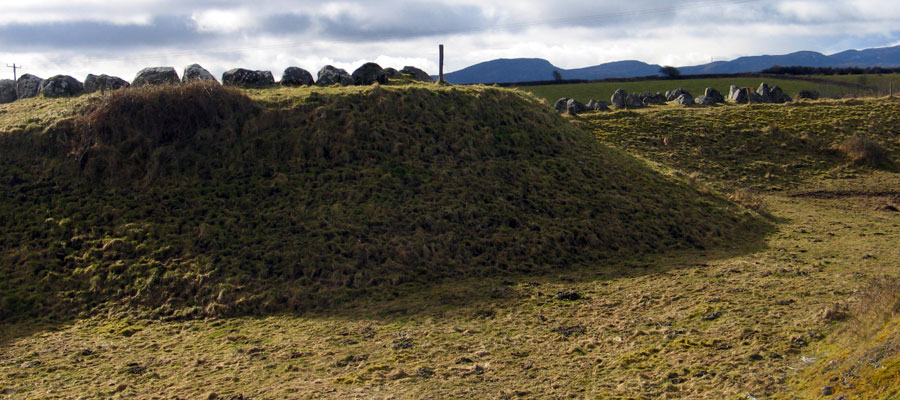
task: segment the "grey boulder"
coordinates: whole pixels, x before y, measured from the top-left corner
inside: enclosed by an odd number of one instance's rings
[[[746,103],[750,101],[750,90],[747,88],[740,88],[732,85],[730,89],[729,100],[735,103],[739,104]]]
[[[12,80],[8,79],[0,80],[0,104],[4,104],[13,102],[17,99],[16,90],[16,82]]]
[[[336,84],[344,86],[353,84],[353,80],[348,72],[342,69],[334,67],[330,65],[325,65],[318,73],[316,84],[320,86],[330,86]]]
[[[310,72],[304,69],[297,67],[289,67],[284,70],[280,84],[286,86],[301,86],[314,84],[314,80]]]
[[[675,100],[682,95],[686,95],[689,97],[693,98],[689,92],[682,88],[678,88],[678,89],[666,92],[666,101],[673,101]]]
[[[658,93],[654,94],[648,93],[643,93],[641,96],[642,103],[645,105],[660,105],[666,103],[666,98],[664,94]]]
[[[24,74],[17,79],[17,98],[20,99],[35,97],[39,94],[43,80],[42,78],[29,74]]]
[[[41,93],[46,97],[51,98],[70,97],[77,96],[83,93],[83,84],[71,76],[65,75],[56,75],[47,79],[41,84]]]
[[[674,100],[675,103],[681,105],[687,106],[695,104],[694,103],[694,99],[688,94],[682,94]]]
[[[767,98],[752,90],[748,90],[748,92],[749,98],[751,103],[767,103],[769,102]]]
[[[400,75],[400,72],[394,68],[390,67],[384,69],[385,74],[388,78],[392,78],[396,77]]]
[[[626,99],[629,95],[622,89],[617,89],[611,97],[611,103],[615,109],[622,109],[626,108]]]
[[[772,86],[769,91],[769,98],[771,102],[776,103],[780,103],[791,102],[792,98],[783,92],[781,88],[777,86]]]
[[[251,70],[240,68],[236,68],[227,71],[223,74],[222,81],[223,85],[240,87],[245,88],[260,88],[273,86],[275,83],[274,77],[270,71]]]
[[[716,99],[715,98],[704,95],[696,98],[694,101],[696,104],[707,105],[713,105],[717,103]]]
[[[554,105],[554,109],[559,113],[562,113],[567,111],[567,104],[570,99],[570,98],[565,97],[557,100]]]
[[[104,74],[98,75],[88,74],[83,85],[85,93],[93,93],[100,90],[102,92],[114,90],[130,86],[128,82],[121,78]]]
[[[631,93],[626,96],[626,108],[640,108],[644,106],[644,104],[641,98],[641,93]]]
[[[714,88],[706,88],[702,97],[705,97],[709,99],[714,103],[720,103],[725,101],[724,96]]]
[[[182,78],[183,83],[203,81],[212,81],[217,82],[214,76],[207,70],[198,64],[191,64],[193,65],[186,66],[183,73]]]
[[[406,66],[398,72],[401,74],[410,75],[414,80],[424,82],[434,82],[434,79],[424,71],[418,68],[411,66]]]
[[[148,67],[139,71],[132,83],[133,86],[138,87],[150,85],[152,86],[170,84],[176,84],[180,82],[178,75],[173,67]]]
[[[735,93],[740,89],[738,86],[734,85],[730,85],[728,97],[728,99],[730,99],[735,96]]]
[[[604,102],[591,99],[587,104],[588,109],[594,110],[597,111],[608,111],[609,109],[608,104]]]
[[[762,82],[756,91],[756,94],[760,96],[762,100],[760,101],[763,102],[771,102],[770,89],[770,88],[767,83],[763,82]]]
[[[574,115],[585,112],[589,110],[587,106],[580,102],[574,99],[569,99],[566,104],[566,110],[569,114]]]
[[[375,63],[370,62],[364,64],[354,71],[351,76],[355,85],[361,85],[365,86],[375,83],[385,84],[388,80],[382,67]]]

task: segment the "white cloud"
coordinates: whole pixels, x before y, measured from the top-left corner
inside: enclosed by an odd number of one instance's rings
[[[525,57],[544,58],[562,68],[579,68],[617,60],[635,59],[651,63],[683,66],[758,54],[779,54],[802,50],[835,52],[850,48],[900,45],[900,2],[877,0],[767,0],[699,8],[683,8],[696,3],[653,0],[611,1],[571,0],[562,8],[559,3],[535,0],[505,1],[469,0],[387,0],[382,2],[289,0],[250,1],[236,0],[135,0],[119,2],[112,8],[106,0],[46,0],[9,2],[0,18],[0,62],[24,64],[27,71],[44,77],[63,72],[81,79],[89,72],[115,74],[129,80],[143,66],[171,65],[179,69],[196,61],[218,76],[233,67],[271,70],[278,77],[286,66],[301,66],[314,74],[324,65],[331,64],[351,71],[368,60],[389,67],[416,66],[437,74],[437,44],[446,44],[446,73],[489,59]],[[21,24],[82,23],[87,21],[118,25],[117,34],[107,40],[100,34],[86,36],[87,40],[52,43],[67,36],[64,28],[55,27],[56,36],[46,35],[44,42],[18,44],[26,38]],[[103,25],[89,28],[103,32]],[[170,25],[181,30],[171,34]]]
[[[255,26],[255,20],[250,13],[244,10],[224,10],[215,9],[211,10],[206,10],[192,14],[191,18],[197,25],[199,32],[209,33],[228,34],[242,31]]]

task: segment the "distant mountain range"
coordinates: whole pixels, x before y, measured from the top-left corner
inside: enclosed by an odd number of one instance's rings
[[[559,71],[564,79],[577,79],[592,80],[612,78],[628,78],[658,75],[661,66],[633,60],[612,62],[584,68],[568,69],[558,68],[545,59],[522,58],[520,59],[498,59],[477,64],[445,75],[446,80],[455,84],[543,81],[554,80],[554,71]],[[775,65],[788,66],[831,67],[900,67],[900,46],[861,50],[849,50],[831,55],[826,55],[816,52],[802,51],[784,55],[768,55],[741,57],[731,61],[720,61],[694,66],[678,67],[683,75],[748,73],[759,72]]]

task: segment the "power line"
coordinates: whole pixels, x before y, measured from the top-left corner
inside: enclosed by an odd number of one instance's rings
[[[718,6],[732,5],[757,2],[762,0],[714,0],[666,7],[573,17],[534,20],[503,24],[464,27],[426,32],[421,32],[419,36],[437,36],[479,32],[500,29],[510,29],[578,22],[613,20],[628,17],[673,13],[679,11]],[[329,40],[315,40],[303,42],[296,42],[268,45],[206,50],[145,54],[116,57],[103,57],[103,60],[124,61],[134,61],[174,57],[211,55],[250,51],[271,50],[279,50],[309,46],[313,44],[335,44],[358,43],[353,40],[333,39]],[[96,57],[76,58],[57,60],[54,64],[67,64],[79,61],[90,60]],[[389,39],[392,35],[371,35],[366,38],[372,40]]]

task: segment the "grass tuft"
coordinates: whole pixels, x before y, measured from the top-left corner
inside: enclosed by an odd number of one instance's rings
[[[865,340],[884,327],[889,322],[900,316],[900,279],[882,278],[875,280],[860,290],[857,295],[858,301],[854,303],[848,312],[849,315],[847,329],[858,340]]]
[[[836,149],[848,159],[856,165],[862,165],[877,168],[890,168],[893,164],[889,156],[889,152],[881,144],[874,140],[865,136],[859,135],[855,135],[846,139],[836,146]]]
[[[769,210],[764,200],[760,194],[751,188],[738,188],[729,197],[730,200],[747,208],[755,211],[761,215],[770,215]]]

